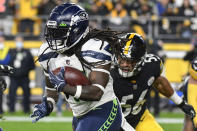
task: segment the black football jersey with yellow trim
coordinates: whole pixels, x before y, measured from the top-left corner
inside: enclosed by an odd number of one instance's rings
[[[161,60],[158,56],[151,54],[147,54],[141,68],[142,68],[140,72],[135,76],[128,78],[121,77],[119,73],[118,74],[118,69],[116,66],[115,68],[111,70],[111,75],[114,81],[113,84],[114,91],[119,100],[121,104],[124,115],[128,122],[135,128],[144,112],[147,107],[146,106],[147,95],[149,92],[152,85],[154,81],[161,73],[163,68],[163,64]]]

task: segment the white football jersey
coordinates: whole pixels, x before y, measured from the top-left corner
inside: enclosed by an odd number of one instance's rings
[[[81,63],[75,54],[69,57],[63,54],[59,54],[53,51],[48,48],[48,44],[44,43],[40,48],[39,55],[39,61],[44,70],[47,70],[47,63],[49,67],[49,68],[53,70],[59,67],[66,66],[74,67],[75,68],[85,72],[85,73],[88,78],[90,73],[97,65],[94,66],[89,69],[85,67],[83,67]],[[102,41],[97,39],[89,39],[82,47],[81,49],[82,55],[81,55],[88,63],[103,62],[100,64],[105,65],[111,63],[112,58],[112,54],[110,52],[110,48],[109,43],[106,42],[102,43]],[[67,99],[67,96],[66,99],[70,105],[72,109],[73,113],[73,115],[77,117],[85,114],[91,110],[92,109],[112,100],[116,98],[116,97],[113,90],[113,81],[111,76],[109,76],[109,81],[105,88],[104,93],[100,101],[84,101],[82,100],[76,101],[73,96],[70,95]],[[48,76],[48,75],[45,71],[45,75]]]

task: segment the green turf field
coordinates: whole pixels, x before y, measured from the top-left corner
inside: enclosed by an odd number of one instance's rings
[[[39,122],[35,124],[33,124],[30,122],[0,122],[0,127],[3,128],[3,131],[72,131],[72,129],[71,122],[46,122],[48,123],[44,122]]]
[[[182,131],[182,126],[184,125],[180,124],[160,124],[164,130],[165,131]]]
[[[1,120],[0,122],[0,126],[3,130],[4,131],[72,131],[72,127],[71,122],[41,122],[41,121],[37,123],[33,124],[29,121],[23,122],[25,121],[11,121]],[[182,129],[182,123],[165,123],[161,123],[159,124],[163,127],[164,131],[181,131]],[[183,114],[179,113],[161,113],[159,118],[183,118]],[[19,117],[23,116],[24,117],[29,118],[29,115],[26,115],[20,112],[16,112],[18,113],[12,114],[5,113],[5,117],[8,116],[12,116]],[[67,116],[71,117],[72,115],[72,113],[70,112],[66,112],[62,115],[65,117]],[[55,116],[55,113],[53,113],[52,116]],[[58,117],[57,118],[58,120]]]

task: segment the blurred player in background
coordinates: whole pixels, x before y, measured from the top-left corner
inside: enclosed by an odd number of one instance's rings
[[[93,30],[89,33],[89,24],[88,15],[84,9],[75,4],[66,3],[53,8],[46,25],[45,36],[47,42],[41,45],[39,53],[39,61],[45,72],[46,79],[45,96],[43,101],[41,104],[35,105],[35,109],[30,117],[37,117],[32,121],[35,122],[44,117],[49,115],[52,111],[54,106],[57,101],[59,92],[64,92],[66,95],[66,99],[72,109],[75,120],[74,125],[75,131],[95,131],[99,130],[118,131],[121,125],[122,117],[122,113],[120,107],[113,90],[112,83],[112,79],[109,71],[111,66],[112,56],[110,49],[110,45],[114,44],[118,40],[111,39],[114,35],[113,32]],[[71,86],[66,83],[64,76],[65,71],[63,66],[70,66],[78,69],[84,72],[92,84],[88,86]],[[58,74],[54,75],[52,71],[58,67],[62,67]]]
[[[186,101],[194,107],[195,111],[197,110],[197,58],[196,58],[192,61],[191,62],[189,68],[189,76],[185,78],[185,80],[181,86],[179,87],[183,89],[184,97]],[[195,131],[193,130],[197,131],[197,117],[194,117],[193,121],[188,115],[185,115],[184,122],[184,124],[183,131]]]
[[[3,92],[6,88],[7,85],[4,79],[5,79],[4,77],[5,75],[9,75],[10,73],[11,68],[10,66],[6,66],[4,65],[8,65],[10,61],[10,52],[9,47],[5,45],[5,37],[3,33],[1,31],[0,33],[0,84],[1,82],[0,86],[1,84],[0,91],[0,115],[2,118],[3,110],[2,104],[3,98]]]
[[[5,90],[7,86],[7,85],[4,79],[2,78],[1,77],[2,76],[9,76],[13,73],[12,70],[13,68],[9,66],[5,65],[0,65],[0,118],[0,120],[3,116],[2,113],[3,115],[2,101],[3,91],[5,91]]]
[[[163,64],[161,60],[158,56],[151,54],[146,54],[146,45],[143,39],[139,34],[133,33],[129,33],[124,36],[120,42],[122,47],[121,54],[116,56],[116,63],[115,68],[111,70],[111,74],[114,81],[113,85],[115,93],[121,103],[122,109],[127,122],[138,131],[163,131],[162,127],[158,124],[154,118],[150,113],[146,105],[147,95],[151,88],[152,87],[156,88],[160,93],[172,100],[176,103],[179,108],[181,108],[184,113],[188,115],[188,117],[192,118],[195,116],[195,112],[192,106],[188,105],[185,101],[180,98],[172,88],[169,82],[162,74],[163,68]]]
[[[5,65],[0,65],[0,76],[10,76],[13,72],[12,73],[13,68],[11,66]],[[0,90],[3,91],[6,89],[7,85],[4,79],[0,79]]]

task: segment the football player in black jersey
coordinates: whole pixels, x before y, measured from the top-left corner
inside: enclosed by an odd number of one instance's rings
[[[0,65],[0,76],[8,76],[12,74],[13,73],[12,70],[13,68],[7,65]],[[0,77],[0,90],[3,91],[6,89],[7,85],[4,79]]]
[[[194,107],[195,111],[197,110],[197,58],[195,58],[191,63],[189,67],[189,76],[185,78],[185,80],[181,86],[180,86],[183,90],[185,100]],[[184,122],[184,124],[183,131],[195,131],[193,130],[197,131],[197,117],[194,117],[192,121],[189,116],[185,115]]]
[[[13,73],[12,70],[13,68],[9,66],[5,65],[0,65],[0,115],[0,119],[3,119],[3,111],[2,107],[3,95],[3,90],[4,92],[7,86],[6,82],[5,82],[4,78],[1,77],[2,76],[9,76]]]
[[[178,107],[182,109],[183,112],[192,118],[195,116],[195,112],[192,106],[188,105],[182,98],[178,96],[171,86],[169,82],[162,74],[163,68],[163,64],[161,60],[158,56],[151,54],[146,54],[146,45],[143,39],[139,34],[133,33],[127,33],[122,39],[121,37],[120,43],[122,47],[121,50],[121,54],[116,55],[115,60],[116,58],[115,67],[110,71],[114,81],[113,85],[115,93],[121,103],[122,108],[124,115],[126,119],[131,125],[133,127],[138,131],[163,131],[162,127],[158,124],[147,108],[146,103],[147,99],[147,95],[151,87],[155,88],[162,94],[176,103]]]

